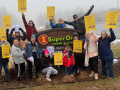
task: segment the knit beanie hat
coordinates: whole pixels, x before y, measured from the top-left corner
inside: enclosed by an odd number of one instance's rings
[[[49,55],[49,51],[46,49],[44,52],[44,54],[48,53]]]
[[[34,34],[32,34],[31,39],[34,38],[36,38]]]
[[[78,36],[78,34],[79,33],[75,32],[73,33],[73,37]]]
[[[75,13],[75,15],[73,15],[73,19],[77,18],[78,17]]]

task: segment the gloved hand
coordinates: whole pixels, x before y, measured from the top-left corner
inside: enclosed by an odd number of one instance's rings
[[[27,61],[28,56],[25,54],[23,54],[24,57]]]
[[[89,43],[89,39],[84,40],[87,42],[85,43]]]
[[[52,21],[52,19],[49,19],[50,24]]]
[[[24,32],[22,28],[19,28],[20,31]]]
[[[110,34],[113,30],[111,27],[109,30]]]
[[[9,29],[6,29],[6,32],[9,32]]]
[[[71,57],[73,53],[73,51],[71,49],[68,53],[68,58],[72,58]]]
[[[53,65],[54,64],[49,64],[49,67],[52,67]]]

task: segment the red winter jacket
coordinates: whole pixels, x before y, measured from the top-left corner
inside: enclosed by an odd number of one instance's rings
[[[75,65],[75,63],[74,52],[70,59],[68,57],[68,52],[63,52],[63,63],[65,67],[70,67],[71,65]]]
[[[34,34],[38,33],[35,27],[31,28],[33,27],[29,27],[31,26],[27,24],[25,17],[25,15],[22,15],[23,22],[26,29],[27,39],[28,40],[30,40],[32,34]]]

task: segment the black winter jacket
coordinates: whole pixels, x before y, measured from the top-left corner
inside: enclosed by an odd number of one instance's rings
[[[82,35],[86,33],[84,21],[84,16],[88,16],[91,12],[94,7],[93,5],[88,12],[83,16],[78,19],[78,22],[75,21],[71,22],[64,21],[65,24],[71,25],[75,28],[73,29],[80,30],[81,33],[78,34]]]

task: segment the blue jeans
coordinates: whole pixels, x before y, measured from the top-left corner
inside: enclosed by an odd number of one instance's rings
[[[0,63],[0,77],[1,75],[2,65],[4,68],[6,76],[9,76],[8,67],[8,62],[6,63]]]
[[[108,67],[109,73],[109,77],[113,78],[114,77],[113,70],[113,61],[111,60],[109,61],[102,61],[102,65],[103,73],[104,76],[107,76],[106,64],[106,62]]]
[[[80,36],[81,39],[85,39],[85,37],[86,39],[85,34],[81,35]]]
[[[76,66],[72,65],[68,68],[69,69],[65,68],[65,73],[69,75],[72,74],[73,74],[78,70]]]

